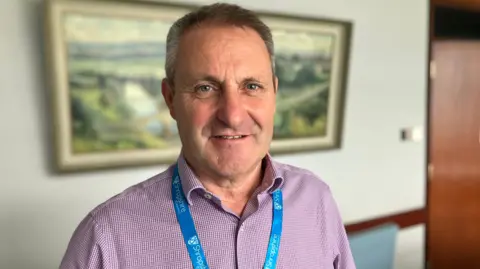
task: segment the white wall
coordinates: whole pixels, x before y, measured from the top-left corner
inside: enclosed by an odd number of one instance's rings
[[[345,221],[351,222],[424,206],[425,180],[423,173],[425,164],[425,141],[418,143],[402,143],[399,139],[399,128],[425,124],[427,39],[427,0],[298,0],[294,1],[248,0],[239,2],[250,8],[329,17],[354,21],[354,27],[345,120],[343,148],[338,151],[278,157],[280,160],[308,168],[322,176],[332,187]],[[0,127],[1,138],[0,165],[2,175],[0,189],[0,268],[11,269],[35,268],[48,269],[57,267],[72,232],[82,217],[94,206],[123,189],[160,171],[164,167],[151,167],[61,176],[50,174],[47,163],[49,153],[46,105],[47,99],[42,70],[42,44],[40,0],[1,0],[0,5]],[[424,227],[421,225],[401,232],[399,239],[397,268],[422,269]],[[207,3],[212,1],[189,1]]]

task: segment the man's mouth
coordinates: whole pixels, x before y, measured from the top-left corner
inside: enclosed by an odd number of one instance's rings
[[[221,139],[241,139],[246,137],[248,135],[232,135],[234,136],[226,135],[217,135],[219,136],[214,136],[214,138]]]

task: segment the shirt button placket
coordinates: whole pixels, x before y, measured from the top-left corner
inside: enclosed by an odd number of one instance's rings
[[[237,255],[237,268],[240,269],[248,268],[248,260],[246,256],[246,251],[245,247],[249,244],[247,244],[246,240],[248,240],[248,235],[244,232],[246,231],[245,224],[244,222],[241,222],[238,228],[237,233],[236,251]]]

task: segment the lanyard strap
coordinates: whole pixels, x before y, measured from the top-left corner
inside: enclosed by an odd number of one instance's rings
[[[193,269],[209,269],[203,249],[201,245],[187,201],[182,188],[177,164],[174,169],[174,173],[172,177],[172,198],[175,211],[186,246],[193,265]],[[273,216],[271,232],[264,267],[264,269],[272,269],[276,268],[278,253],[282,231],[283,213],[283,199],[281,190],[279,189],[272,193],[273,200],[272,204],[273,210]]]

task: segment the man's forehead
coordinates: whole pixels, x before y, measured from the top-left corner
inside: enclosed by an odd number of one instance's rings
[[[249,56],[256,57],[261,54],[265,54],[265,56],[269,57],[267,48],[263,40],[257,32],[252,29],[233,26],[198,26],[185,33],[181,38],[179,46],[179,57],[211,57],[220,54],[223,56],[230,54],[234,56],[235,54],[244,58]]]
[[[210,26],[199,26],[188,31],[181,39],[179,46],[177,58],[175,63],[177,76],[180,80],[198,80],[208,78],[215,78],[220,81],[235,78],[235,80],[242,80],[248,78],[256,78],[256,80],[265,80],[272,77],[272,67],[268,51],[264,42],[258,34],[253,29],[249,29],[232,26]]]
[[[264,83],[269,83],[272,77],[272,72],[267,69],[258,70],[258,71],[250,69],[250,70],[239,68],[234,70],[234,72],[223,72],[220,70],[209,71],[204,69],[199,68],[197,69],[181,70],[177,73],[176,78],[180,84],[189,84],[194,83],[198,81],[208,81],[217,83],[221,84],[230,83],[241,83],[247,81],[256,81]]]

